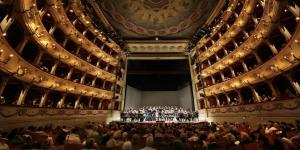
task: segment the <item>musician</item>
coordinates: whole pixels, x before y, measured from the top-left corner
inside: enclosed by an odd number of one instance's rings
[[[124,112],[121,112],[121,120],[124,121],[128,121],[128,117],[131,121],[137,121],[141,122],[146,121],[173,121],[174,119],[180,122],[189,121],[193,121],[197,120],[198,116],[199,115],[197,111],[192,111],[189,109],[184,109],[180,107],[174,106],[144,106],[144,107],[137,109],[130,108],[125,110]]]
[[[126,119],[127,111],[123,111],[125,112],[121,112],[121,118],[123,122],[126,122],[127,118]]]

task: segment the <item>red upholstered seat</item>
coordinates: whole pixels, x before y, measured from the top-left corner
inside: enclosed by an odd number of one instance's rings
[[[78,144],[65,144],[64,146],[64,150],[81,150],[82,149],[82,145]]]
[[[259,143],[249,143],[251,144],[246,144],[242,146],[243,150],[254,150],[259,149],[258,144]]]

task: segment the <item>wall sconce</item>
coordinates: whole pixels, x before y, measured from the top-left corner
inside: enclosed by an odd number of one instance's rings
[[[58,83],[54,83],[48,87],[51,89],[54,89],[60,86],[60,84]]]
[[[28,69],[26,68],[21,67],[23,66],[18,66],[16,73],[18,76],[24,76],[28,71]]]
[[[298,61],[299,61],[299,57],[298,59],[293,52],[290,52],[290,53],[284,56],[284,59],[291,63],[292,64]]]
[[[43,77],[39,76],[41,77],[33,77],[32,82],[35,83],[41,83],[39,82],[43,81]]]
[[[261,79],[264,79],[264,74],[257,74],[256,76]]]
[[[278,65],[275,64],[271,66],[270,65],[270,69],[275,72],[279,72],[280,71],[281,72],[285,70],[280,69]]]
[[[68,88],[67,86],[66,91],[67,92],[71,92],[75,90],[75,89],[71,87],[72,88]]]
[[[250,84],[249,80],[242,80],[242,83],[246,84]]]
[[[7,56],[4,55],[4,50],[2,49],[0,49],[0,62],[5,63],[3,64],[7,64],[10,59],[11,61],[12,56],[13,58],[14,56],[15,55],[11,54]]]
[[[300,41],[296,39],[297,40],[294,40],[296,44],[300,45]]]
[[[235,88],[236,87],[235,84],[231,84],[230,87]]]
[[[222,86],[221,91],[225,92],[225,88],[223,87]]]

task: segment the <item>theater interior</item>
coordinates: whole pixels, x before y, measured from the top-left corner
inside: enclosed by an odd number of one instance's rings
[[[123,150],[150,150],[229,149],[296,150],[300,148],[300,0],[294,0],[0,0],[0,149],[49,149],[53,150],[70,149]]]

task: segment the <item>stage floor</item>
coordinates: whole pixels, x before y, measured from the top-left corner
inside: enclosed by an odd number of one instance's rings
[[[115,121],[113,122],[128,123],[195,123],[208,122],[205,120],[191,121],[185,121],[181,122],[177,121],[141,121],[143,122],[137,121],[123,121],[119,120],[121,121]]]

